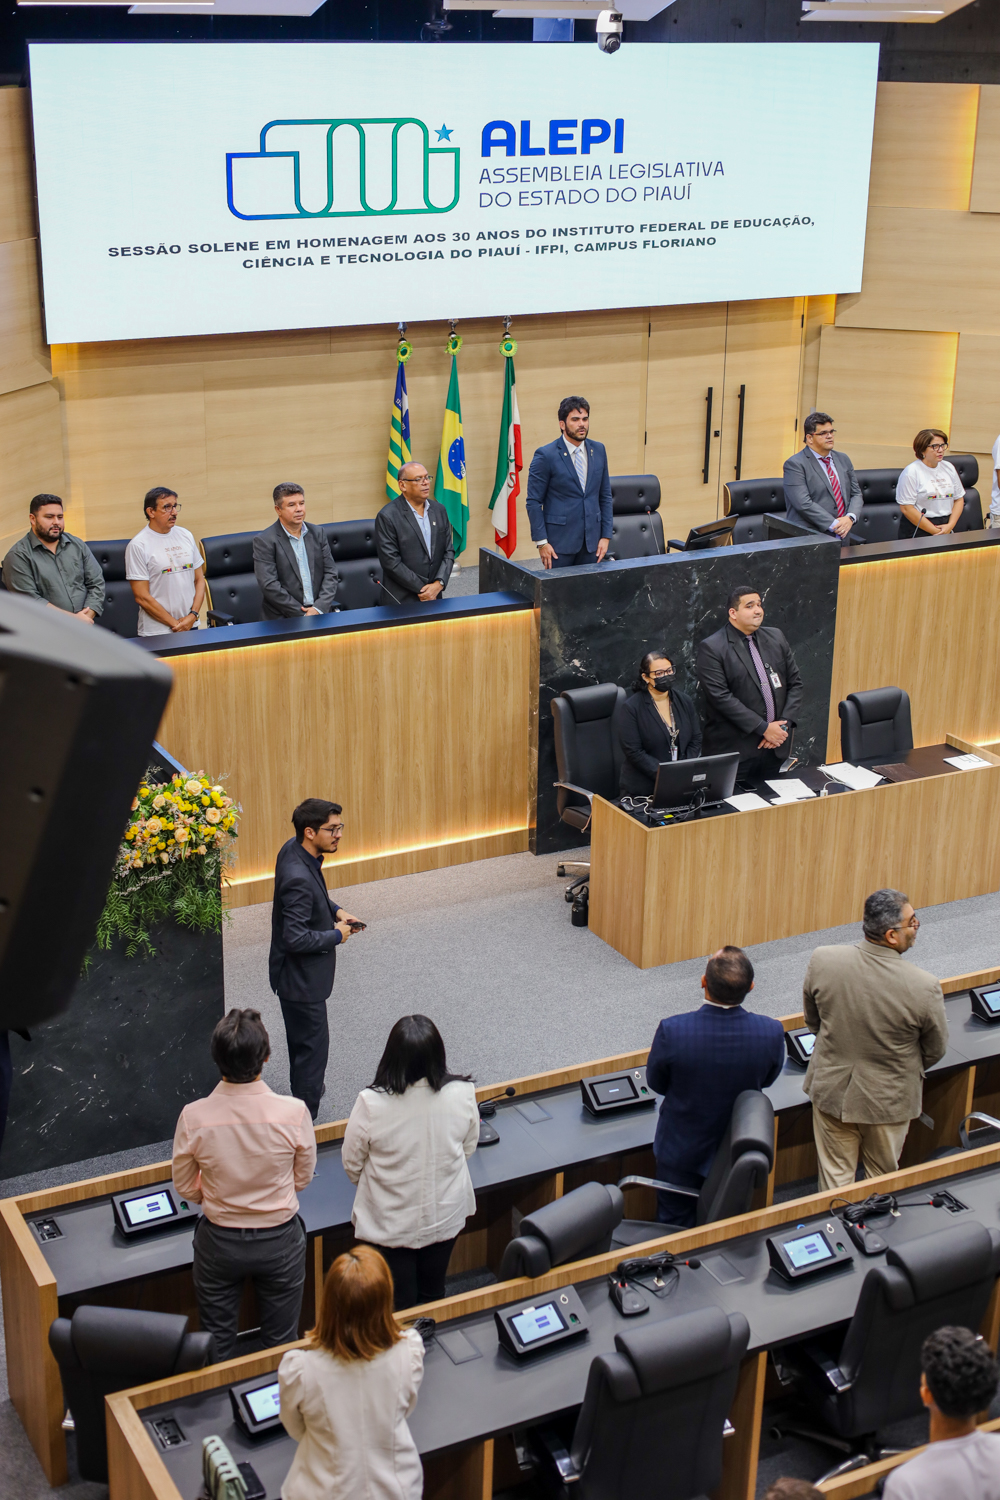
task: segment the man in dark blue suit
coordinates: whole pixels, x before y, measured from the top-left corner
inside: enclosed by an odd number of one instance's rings
[[[530,468],[525,501],[532,535],[545,569],[600,563],[606,554],[612,534],[612,497],[605,447],[588,438],[590,405],[583,397],[564,397],[557,411],[562,437],[536,450]]]
[[[669,1017],[660,1022],[647,1062],[647,1081],[663,1097],[654,1143],[657,1179],[700,1190],[727,1127],[737,1095],[746,1090],[760,1090],[771,1084],[782,1070],[785,1054],[783,1027],[778,1020],[743,1010],[742,1001],[753,987],[754,970],[743,950],[727,945],[711,956],[701,981],[706,1000],[699,1010]],[[688,1228],[695,1223],[696,1199],[658,1193],[658,1221]]]

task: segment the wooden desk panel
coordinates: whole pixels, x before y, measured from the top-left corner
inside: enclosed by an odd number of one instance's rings
[[[1000,884],[999,765],[973,772],[935,777],[654,829],[647,828],[605,800],[595,797],[592,830],[590,899],[590,929],[641,969],[708,954],[727,942],[744,946],[860,920],[865,896],[882,886],[904,889],[916,907],[941,904],[996,890]]]
[[[533,613],[527,610],[200,653],[171,659],[176,683],[158,738],[184,766],[228,777],[228,786],[244,813],[228,901],[236,906],[271,900],[276,852],[292,833],[291,810],[307,796],[326,796],[344,805],[346,832],[341,853],[327,865],[327,876],[342,886],[528,849],[528,715]]]

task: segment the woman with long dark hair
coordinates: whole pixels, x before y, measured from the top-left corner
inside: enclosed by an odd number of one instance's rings
[[[392,1029],[371,1086],[360,1093],[349,1118],[342,1151],[344,1170],[357,1187],[352,1219],[358,1239],[371,1244],[383,1254],[393,1274],[396,1310],[444,1297],[447,1267],[453,1244],[476,1203],[467,1161],[478,1145],[479,1118],[474,1086],[468,1076],[448,1072],[444,1044],[436,1025],[424,1015],[403,1016]]]
[[[653,793],[659,764],[664,761],[693,758],[701,755],[703,733],[692,699],[677,687],[672,659],[664,648],[649,650],[643,657],[633,693],[618,709],[616,727],[623,754],[619,791],[624,796],[649,796]]]

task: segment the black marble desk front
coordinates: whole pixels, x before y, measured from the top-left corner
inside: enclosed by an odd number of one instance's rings
[[[461,1329],[480,1356],[456,1366],[436,1341],[427,1349],[421,1394],[409,1424],[420,1452],[425,1456],[462,1443],[474,1442],[547,1419],[582,1402],[592,1358],[613,1351],[615,1335],[627,1325],[608,1298],[605,1277],[576,1286],[591,1321],[588,1334],[578,1341],[520,1361],[500,1348],[491,1310],[448,1322],[448,1330]],[[750,1354],[808,1337],[851,1319],[866,1272],[883,1258],[855,1256],[849,1265],[798,1284],[787,1284],[771,1271],[766,1242],[768,1230],[718,1243],[705,1252],[699,1269],[682,1266],[667,1297],[650,1296],[643,1327],[709,1305],[746,1316],[750,1326]],[[276,1500],[294,1454],[294,1442],[281,1432],[262,1441],[247,1438],[233,1420],[226,1386],[184,1400],[144,1409],[143,1420],[170,1415],[178,1421],[189,1445],[160,1455],[184,1500],[199,1493],[201,1438],[217,1432],[238,1461],[250,1461],[266,1487],[268,1500]],[[908,1205],[884,1234],[890,1246],[918,1238],[972,1217],[988,1228],[997,1228],[1000,1166],[949,1178],[946,1185],[967,1208],[960,1215],[929,1205],[930,1185],[900,1193],[900,1202]],[[829,1216],[813,1213],[802,1226],[830,1223]],[[712,1272],[723,1258],[727,1264],[725,1285]]]

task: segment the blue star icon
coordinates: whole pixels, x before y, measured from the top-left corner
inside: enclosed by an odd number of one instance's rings
[[[437,136],[439,142],[443,140],[450,140],[454,128],[450,129],[443,124],[436,132]]]

